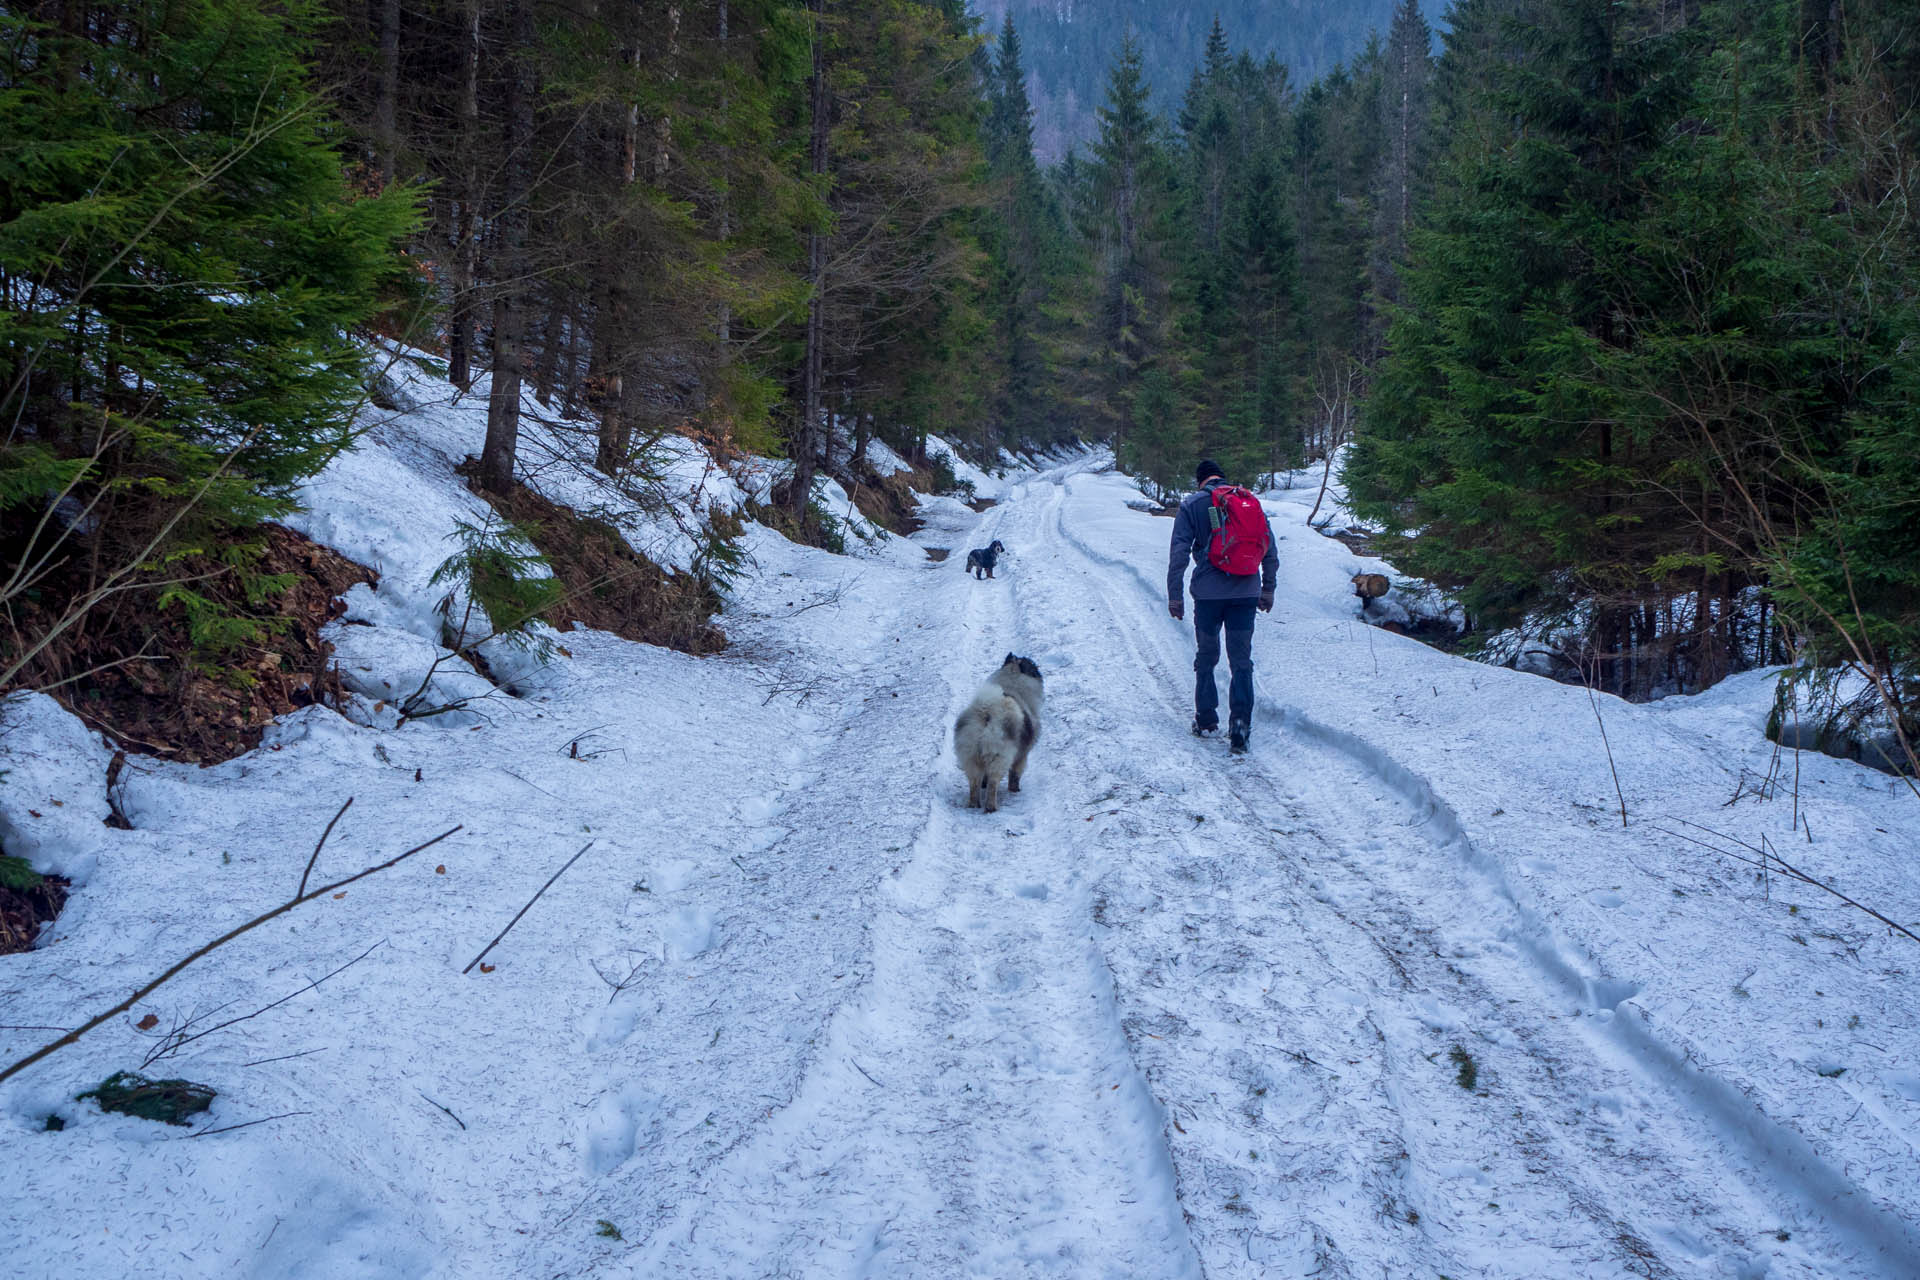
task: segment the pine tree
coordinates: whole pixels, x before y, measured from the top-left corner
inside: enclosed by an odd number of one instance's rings
[[[999,357],[1004,371],[996,408],[1006,443],[1035,442],[1047,437],[1047,378],[1043,305],[1050,288],[1064,230],[1057,205],[1046,187],[1032,153],[1031,109],[1027,96],[1018,35],[1009,16],[1003,26],[992,69],[985,135],[989,174],[996,193],[987,246],[994,263],[998,301],[997,332]]]
[[[113,5],[36,4],[1,14],[0,110],[10,141],[0,175],[0,414],[11,426],[0,456],[0,516],[11,563],[44,568],[82,542],[102,574],[213,548],[226,532],[288,509],[289,489],[348,443],[352,413],[365,395],[366,361],[351,332],[405,293],[398,242],[412,227],[416,209],[404,192],[365,197],[350,190],[302,64],[317,15],[309,4],[262,7],[233,0]],[[65,492],[85,514],[42,522],[48,494]],[[32,584],[14,573],[6,595]]]
[[[1130,473],[1148,482],[1155,496],[1163,500],[1178,494],[1195,456],[1196,437],[1187,410],[1176,393],[1172,379],[1163,370],[1153,369],[1141,376],[1133,409],[1133,425],[1124,443],[1120,461]]]

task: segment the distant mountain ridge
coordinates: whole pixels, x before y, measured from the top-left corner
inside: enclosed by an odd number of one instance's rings
[[[1303,86],[1364,51],[1370,34],[1386,35],[1397,0],[1215,0],[1188,4],[1166,0],[969,0],[990,38],[996,37],[1010,9],[1022,43],[1023,62],[1034,113],[1035,152],[1043,164],[1058,160],[1069,147],[1094,137],[1109,67],[1129,26],[1139,38],[1157,109],[1176,107],[1201,59],[1210,25],[1217,13],[1234,54],[1246,51],[1259,61],[1271,54],[1288,67],[1295,85]],[[1448,0],[1419,0],[1422,13],[1437,26]]]

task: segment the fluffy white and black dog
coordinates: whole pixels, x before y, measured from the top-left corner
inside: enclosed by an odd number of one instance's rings
[[[956,757],[970,784],[968,807],[982,807],[988,812],[998,811],[998,785],[1004,776],[1010,793],[1018,793],[1030,750],[1038,737],[1043,688],[1041,672],[1032,660],[1009,653],[1001,666],[982,687],[956,721],[954,735]]]
[[[977,579],[993,577],[998,557],[1005,549],[1001,542],[995,539],[987,548],[969,550],[966,561],[966,567]]]

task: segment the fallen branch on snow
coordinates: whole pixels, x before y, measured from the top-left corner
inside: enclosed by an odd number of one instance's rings
[[[142,1070],[150,1067],[156,1062],[175,1053],[189,1043],[241,1022],[249,1020],[314,989],[364,959],[383,942],[375,942],[360,954],[331,971],[293,991],[251,1012],[228,1019],[197,1031],[190,1030],[200,1017],[211,1016],[216,1010],[190,1018],[166,1034],[142,1061]]]
[[[1776,872],[1791,880],[1822,890],[1915,941],[1920,943],[1920,935],[1871,907],[1856,900],[1816,877],[1786,862],[1763,834],[1761,844],[1757,846],[1686,820],[1675,818],[1680,823],[1759,855],[1758,860],[1685,834],[1659,827],[1655,829],[1757,869],[1768,875]]]
[[[195,962],[237,938],[299,906],[390,868],[449,837],[463,828],[463,823],[382,863],[295,897],[240,925],[194,951],[118,1004],[91,1019],[81,1026],[1,1070],[0,1081],[4,1081],[51,1054],[76,1042],[93,1029],[128,1010]]]

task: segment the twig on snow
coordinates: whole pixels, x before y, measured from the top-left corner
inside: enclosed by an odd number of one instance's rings
[[[296,897],[304,893],[311,873],[323,848],[335,826],[354,801],[350,795],[324,829],[307,863],[296,893]]]
[[[591,839],[567,861],[554,874],[528,901],[500,932],[462,971],[463,975],[471,971],[506,935],[538,900],[594,843]]]
[[[769,691],[762,705],[767,706],[778,696],[785,694],[792,694],[796,696],[796,706],[803,704],[810,697],[819,692],[825,681],[825,676],[816,676],[810,679],[790,681],[777,681],[769,686]]]
[[[606,747],[584,751],[580,749],[581,743],[598,734],[599,730],[610,727],[604,724],[577,733],[558,749],[564,751],[569,759],[578,760],[590,760],[602,754],[617,753],[625,755],[624,747]]]
[[[415,1089],[421,1097],[450,1117],[463,1131],[468,1128],[461,1119],[450,1109],[436,1101],[422,1091]]]
[[[1785,861],[1763,834],[1761,845],[1757,846],[1685,819],[1675,818],[1673,820],[1760,855],[1759,861],[1685,834],[1663,828],[1655,829],[1767,873],[1775,869],[1788,878],[1821,890],[1880,921],[1888,927],[1920,943],[1920,935],[1878,911],[1854,899],[1825,882]]]
[[[143,1068],[151,1066],[154,1062],[171,1055],[191,1042],[241,1022],[249,1020],[316,988],[326,981],[358,963],[386,940],[374,943],[354,958],[300,988],[249,1013],[225,1020],[191,1034],[183,1034],[192,1024],[192,1020],[172,1033],[146,1055],[142,1063]]]
[[[849,1058],[849,1063],[855,1067],[861,1074],[878,1087],[882,1088],[886,1087],[862,1067],[856,1060]]]
[[[280,1119],[289,1118],[311,1114],[306,1111],[295,1111],[221,1127],[203,1130],[185,1135],[183,1140],[198,1138],[234,1131]]]
[[[241,1064],[243,1068],[269,1064],[275,1062],[296,1059],[327,1051],[327,1045],[306,1050],[248,1062]]]
[[[506,769],[500,771],[531,788],[558,801],[563,799],[544,788],[532,783],[516,772]]]
[[[791,618],[813,609],[828,606],[836,606],[842,603],[848,590],[859,581],[859,574],[842,578],[834,587],[825,590],[804,604],[789,610],[783,617]]]
[[[635,981],[649,961],[643,956],[631,965],[625,977],[617,981],[609,976],[597,961],[590,963],[596,974],[612,991],[608,1003],[610,1007]],[[628,952],[630,956],[638,953]]]
[[[1602,737],[1603,743],[1619,805],[1623,829],[1628,827],[1628,814],[1620,781],[1610,747],[1610,743],[1594,690],[1590,682],[1583,682]]]

